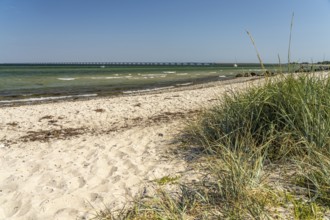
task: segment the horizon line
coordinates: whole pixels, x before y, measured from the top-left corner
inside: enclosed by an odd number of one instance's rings
[[[222,65],[249,64],[255,64],[260,65],[260,63],[256,62],[99,62],[90,61],[86,62],[4,62],[0,63],[0,65],[195,65]],[[291,63],[300,64],[312,64],[314,63],[304,62],[293,62]],[[269,62],[264,64],[268,65],[279,65],[279,63],[274,63]],[[317,62],[313,64],[328,62],[330,61],[323,61],[321,62]],[[289,63],[287,63],[282,63],[282,65],[285,65]]]

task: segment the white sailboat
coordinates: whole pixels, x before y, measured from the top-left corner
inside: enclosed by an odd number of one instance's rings
[[[235,58],[235,62],[233,66],[236,68],[238,67],[237,62],[236,56]]]

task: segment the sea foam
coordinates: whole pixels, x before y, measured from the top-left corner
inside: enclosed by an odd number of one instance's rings
[[[68,81],[75,80],[77,78],[56,78],[59,80]]]

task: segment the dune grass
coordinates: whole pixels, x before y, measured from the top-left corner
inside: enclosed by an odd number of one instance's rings
[[[269,210],[269,202],[255,200],[251,192],[266,192],[275,195],[273,202],[281,200],[280,193],[273,190],[268,190],[263,184],[262,179],[269,174],[265,168],[272,164],[293,167],[290,176],[285,177],[293,183],[289,187],[293,192],[296,187],[301,187],[303,194],[303,202],[299,203],[300,199],[297,194],[295,199],[287,201],[296,207],[291,215],[299,219],[318,219],[321,211],[329,208],[330,200],[330,83],[328,76],[302,75],[290,75],[270,79],[262,86],[254,87],[242,92],[235,92],[225,96],[218,105],[201,116],[200,120],[189,128],[191,142],[200,144],[206,152],[226,163],[230,175],[217,175],[222,186],[231,186],[224,190],[231,196],[220,195],[229,205],[236,201],[240,201],[239,209],[235,213],[244,212],[243,219],[251,212],[247,207],[258,206],[258,211],[249,216],[256,219],[264,212],[268,213],[268,218],[274,215]],[[216,175],[221,166],[213,166],[212,175]],[[236,198],[243,194],[247,195],[245,200]],[[308,217],[304,218],[302,213],[297,212],[308,212]],[[248,204],[249,198],[254,206]],[[298,210],[297,204],[302,204]],[[259,194],[256,198],[263,198]],[[305,208],[312,211],[301,210]],[[231,205],[232,209],[237,206]],[[229,160],[227,154],[231,155]]]
[[[263,86],[251,88],[247,91],[233,93],[224,97],[220,104],[215,107],[202,116],[201,120],[191,128],[191,136],[193,141],[197,141],[205,147],[207,151],[216,153],[224,145],[229,148],[233,149],[237,148],[237,143],[246,143],[248,151],[263,151],[267,159],[273,160],[282,159],[287,159],[294,155],[307,155],[310,151],[312,146],[324,149],[330,150],[329,142],[330,128],[330,80],[326,77],[313,77],[309,75],[302,75],[295,77],[292,75],[269,79]]]
[[[182,139],[186,146],[197,145],[203,149],[199,156],[206,159],[202,164],[207,177],[202,179],[198,182],[180,184],[175,192],[164,190],[162,183],[153,198],[139,197],[132,207],[118,212],[102,212],[97,215],[97,219],[288,219],[321,219],[329,213],[330,203],[330,79],[325,75],[302,74],[296,75],[289,74],[267,79],[263,85],[251,87],[244,91],[228,93],[219,100],[219,104],[208,110],[188,126]],[[269,180],[274,171],[273,166],[277,170],[290,170],[289,174],[283,174],[278,182]],[[277,185],[283,186],[278,189]]]

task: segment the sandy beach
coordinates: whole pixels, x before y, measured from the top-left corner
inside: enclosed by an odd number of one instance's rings
[[[169,175],[183,176],[188,166],[184,158],[178,158],[167,152],[170,148],[178,144],[176,138],[185,125],[185,121],[204,109],[213,105],[221,95],[236,89],[244,88],[252,83],[256,84],[261,82],[252,78],[240,78],[234,80],[197,85],[145,94],[134,94],[118,97],[98,98],[87,100],[68,101],[6,107],[0,107],[0,219],[90,219],[96,211],[106,207],[115,209],[130,201],[142,190],[146,191],[153,180]]]

